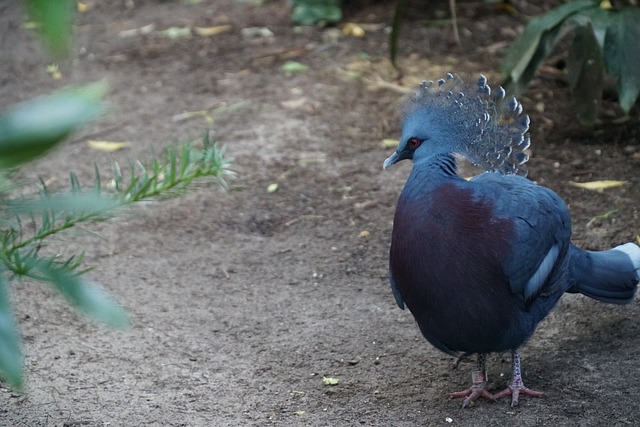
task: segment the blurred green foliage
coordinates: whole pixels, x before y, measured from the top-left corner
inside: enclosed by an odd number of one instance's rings
[[[506,85],[516,92],[522,92],[533,79],[538,68],[553,50],[559,41],[570,33],[574,34],[567,60],[567,75],[575,101],[579,120],[586,125],[592,124],[596,118],[601,101],[605,83],[605,72],[616,78],[619,103],[624,112],[628,113],[634,105],[640,92],[640,43],[640,8],[632,5],[613,7],[609,1],[591,0],[578,0],[563,4],[544,14],[530,20],[523,32],[513,44],[504,59],[500,69],[507,75]]]
[[[75,2],[67,0],[24,0],[30,19],[34,21],[44,43],[55,56],[63,56],[68,53],[72,30],[72,23],[74,12]]]
[[[576,0],[563,3],[546,13],[530,19],[524,30],[511,46],[501,65],[501,70],[507,77],[504,85],[516,94],[526,90],[537,70],[552,52],[560,41],[573,34],[567,58],[567,77],[575,102],[578,120],[584,125],[592,125],[597,118],[606,82],[605,75],[615,78],[620,108],[627,114],[634,106],[640,93],[640,34],[640,10],[635,0],[619,0],[614,3],[609,0]],[[300,25],[311,25],[321,22],[335,23],[341,19],[340,0],[293,0],[293,20]],[[395,67],[398,49],[399,35],[407,0],[395,0],[390,36],[390,58]],[[454,34],[458,33],[455,19],[456,0],[449,0]]]
[[[314,25],[318,23],[334,23],[340,21],[342,18],[342,12],[340,6],[340,0],[292,0],[293,10],[292,20],[299,25]]]
[[[149,163],[132,161],[124,175],[116,162],[113,166],[113,177],[105,187],[97,167],[95,180],[89,188],[82,187],[75,173],[70,173],[69,190],[51,192],[41,179],[40,193],[34,197],[22,197],[24,182],[15,182],[12,178],[17,168],[29,167],[29,162],[45,154],[78,128],[100,116],[105,111],[101,99],[107,88],[103,82],[77,88],[64,90],[26,102],[0,113],[0,377],[15,389],[22,389],[24,378],[21,345],[12,310],[9,285],[18,279],[27,278],[50,284],[75,307],[94,320],[115,327],[123,327],[129,324],[128,316],[120,305],[99,285],[86,277],[82,253],[68,256],[42,254],[51,237],[84,223],[111,218],[121,207],[140,201],[181,195],[196,179],[209,178],[226,187],[225,179],[233,175],[228,169],[230,160],[224,156],[225,151],[212,142],[206,132],[201,143],[189,142],[165,149],[160,156]],[[31,19],[35,20],[46,44],[55,55],[63,55],[68,52],[71,17],[73,2],[62,0],[26,0]]]

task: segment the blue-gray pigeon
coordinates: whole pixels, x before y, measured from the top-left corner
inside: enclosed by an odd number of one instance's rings
[[[426,339],[437,348],[452,355],[478,355],[471,388],[449,395],[454,398],[464,398],[463,407],[473,405],[480,396],[492,400],[511,395],[511,406],[518,405],[519,395],[542,396],[541,392],[526,388],[522,380],[519,348],[532,336],[537,325],[550,311],[565,292],[580,293],[605,303],[624,304],[633,300],[640,277],[640,249],[636,244],[627,243],[605,251],[585,251],[571,244],[571,220],[567,206],[556,193],[525,178],[526,150],[529,146],[529,119],[516,99],[507,97],[502,86],[492,92],[484,75],[474,84],[466,84],[458,77],[449,73],[444,80],[420,84],[405,105],[401,140],[397,149],[384,163],[384,169],[404,159],[413,159],[413,167],[399,198],[394,220],[390,253],[390,283],[399,308],[408,307]],[[512,378],[506,390],[493,394],[488,391],[485,361],[488,352],[512,352]],[[467,181],[458,175],[455,156],[461,156],[486,171]]]

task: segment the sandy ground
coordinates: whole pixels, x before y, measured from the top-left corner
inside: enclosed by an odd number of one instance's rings
[[[524,21],[477,3],[459,4],[463,46],[455,46],[450,28],[426,26],[421,21],[447,11],[445,3],[429,11],[413,10],[403,27],[400,54],[404,75],[399,80],[387,61],[387,27],[393,4],[374,4],[347,13],[350,20],[371,24],[362,38],[341,36],[338,28],[292,28],[286,1],[274,1],[262,6],[224,0],[190,4],[175,1],[97,2],[77,19],[73,60],[60,64],[63,80],[54,81],[45,69],[49,61],[32,35],[23,29],[24,14],[11,1],[0,4],[0,108],[64,86],[107,78],[112,88],[106,99],[112,111],[25,173],[26,178],[41,175],[62,187],[70,169],[91,184],[94,161],[107,171],[112,160],[147,159],[167,145],[199,136],[204,128],[229,149],[238,176],[228,193],[213,185],[200,185],[182,199],[133,207],[115,219],[55,239],[49,249],[62,252],[85,251],[92,278],[104,284],[129,312],[134,324],[126,331],[112,331],[83,319],[47,287],[30,281],[14,285],[12,295],[24,345],[27,385],[22,395],[3,388],[0,394],[0,424],[9,426],[254,425],[300,426],[569,425],[574,426],[637,425],[639,421],[637,360],[640,352],[639,302],[623,307],[608,306],[567,294],[522,351],[526,385],[546,392],[545,399],[523,399],[516,409],[505,400],[462,410],[446,393],[467,387],[472,362],[453,368],[454,360],[427,345],[409,313],[397,308],[387,284],[387,255],[395,202],[411,166],[405,163],[383,173],[381,165],[390,151],[381,140],[400,136],[397,107],[402,91],[423,79],[437,79],[448,71],[474,76],[483,73],[496,83],[499,58]],[[566,82],[543,74],[522,100],[533,121],[530,178],[557,191],[570,204],[576,244],[599,250],[634,239],[640,232],[640,146],[637,108],[626,122],[611,124],[618,112],[607,102],[604,121],[591,131],[576,126]],[[232,30],[218,36],[169,39],[156,34],[122,37],[120,32],[153,24],[158,31],[172,27],[230,25]],[[510,374],[509,354],[497,354],[488,359],[491,388],[503,388]],[[573,188],[568,181],[627,180],[629,185],[599,193]],[[107,154],[89,148],[88,138],[131,142],[129,149]],[[180,113],[214,108],[208,119],[171,120]],[[308,65],[307,71],[288,75],[280,68],[289,59]],[[273,37],[248,37],[242,29],[266,26]],[[605,220],[589,221],[615,208],[618,213]],[[340,379],[335,386],[323,385],[323,376]],[[278,183],[277,192],[266,192],[271,183]]]

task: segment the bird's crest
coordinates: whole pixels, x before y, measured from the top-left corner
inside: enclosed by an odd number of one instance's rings
[[[430,116],[441,123],[453,137],[456,153],[466,158],[472,163],[487,170],[505,174],[514,174],[526,176],[527,171],[524,165],[529,156],[524,152],[530,145],[528,115],[522,113],[522,106],[515,97],[507,98],[505,90],[499,85],[494,92],[487,83],[486,77],[481,75],[476,84],[467,84],[459,77],[448,73],[445,79],[441,79],[434,83],[423,81],[414,92],[404,112],[408,114],[425,109],[430,111]]]

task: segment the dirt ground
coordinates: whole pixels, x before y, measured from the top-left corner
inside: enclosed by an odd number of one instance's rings
[[[201,185],[182,199],[136,206],[119,217],[54,240],[50,249],[62,252],[85,251],[91,277],[105,285],[130,313],[133,323],[129,330],[110,330],[82,318],[45,285],[27,282],[14,285],[12,295],[24,345],[27,385],[22,395],[3,388],[0,394],[0,426],[122,426],[145,425],[204,426],[321,426],[638,425],[640,421],[638,362],[640,355],[640,301],[623,307],[604,305],[576,295],[566,295],[523,350],[524,378],[529,387],[546,391],[545,399],[523,398],[516,409],[503,400],[463,410],[446,394],[468,386],[472,362],[453,368],[454,360],[426,344],[409,312],[397,309],[387,283],[387,256],[395,204],[410,167],[407,161],[383,173],[382,162],[390,153],[381,140],[399,137],[398,103],[404,90],[423,79],[437,79],[449,70],[473,78],[483,72],[496,84],[498,61],[523,24],[523,16],[509,15],[481,2],[458,2],[462,47],[456,45],[449,25],[423,25],[447,16],[447,2],[412,4],[400,38],[400,79],[386,60],[393,2],[362,4],[347,11],[346,20],[366,24],[364,37],[343,36],[338,28],[293,28],[286,0],[256,6],[247,0],[192,1],[88,1],[93,8],[77,17],[73,59],[59,65],[63,79],[55,81],[45,68],[50,61],[23,24],[25,16],[13,2],[0,3],[0,108],[69,84],[109,79],[109,113],[28,171],[63,186],[70,169],[89,185],[96,161],[107,174],[112,160],[148,159],[165,145],[198,137],[205,128],[227,148],[238,176],[228,193],[213,185]],[[603,249],[635,239],[640,232],[640,124],[637,107],[625,120],[607,95],[601,121],[593,130],[581,129],[575,121],[566,83],[554,66],[563,64],[560,52],[521,100],[532,118],[530,178],[557,191],[571,207],[575,242],[584,248]],[[230,31],[216,36],[164,37],[156,33],[172,27],[210,27],[230,24]],[[503,388],[510,374],[509,354],[492,355],[488,363],[491,388]],[[600,193],[574,188],[568,181],[625,180],[629,184]],[[88,147],[87,139],[131,142],[129,149],[107,154]],[[290,59],[309,66],[306,71],[288,74],[281,67]],[[176,114],[214,108],[208,116],[175,121]],[[254,27],[268,28],[272,36],[249,34]],[[126,32],[154,24],[155,33]],[[338,385],[323,385],[323,377],[339,378]],[[524,11],[532,15],[542,11],[529,4]],[[277,192],[266,191],[271,183],[278,183]],[[607,219],[591,219],[615,210]]]

